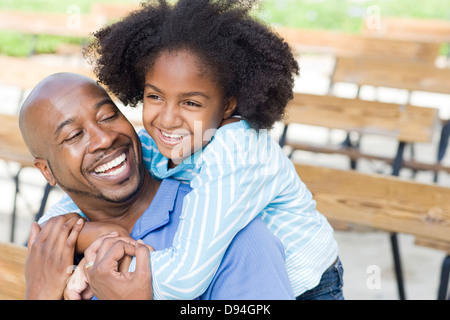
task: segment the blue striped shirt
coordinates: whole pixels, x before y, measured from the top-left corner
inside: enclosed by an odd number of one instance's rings
[[[202,294],[211,281],[233,237],[259,214],[271,232],[281,240],[285,249],[287,271],[296,297],[317,285],[324,271],[335,261],[338,251],[333,235],[333,230],[323,215],[316,210],[316,204],[310,192],[298,176],[292,163],[285,155],[280,147],[266,131],[257,132],[249,127],[245,120],[224,126],[218,129],[210,143],[200,151],[192,155],[172,170],[167,168],[168,160],[158,150],[155,143],[145,131],[138,132],[142,143],[144,163],[155,178],[162,179],[170,177],[191,185],[192,191],[185,198],[179,225],[172,247],[151,253],[154,299],[192,299]],[[45,214],[44,219],[54,215],[80,211],[69,199],[65,197]]]
[[[220,300],[224,299],[243,300],[267,300],[282,299],[286,300],[294,298],[289,278],[285,269],[285,258],[284,249],[279,239],[274,236],[257,216],[233,238],[212,280],[202,295],[197,298],[201,300]],[[130,236],[135,239],[141,239],[156,250],[160,250],[171,247],[179,224],[179,217],[182,211],[183,199],[191,190],[189,186],[171,178],[163,180],[150,206],[136,222]],[[132,273],[135,269],[135,259],[129,269]]]

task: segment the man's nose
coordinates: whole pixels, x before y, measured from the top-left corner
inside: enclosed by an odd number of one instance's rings
[[[89,150],[88,148],[89,153],[93,153],[100,149],[107,149],[111,147],[114,141],[118,136],[117,132],[109,130],[105,130],[105,129],[98,125],[92,125],[90,129],[89,140],[90,138],[89,145]]]

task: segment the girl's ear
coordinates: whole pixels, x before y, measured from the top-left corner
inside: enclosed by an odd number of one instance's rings
[[[40,158],[35,158],[34,160],[34,164],[36,168],[40,170],[40,171],[47,181],[51,186],[55,186],[56,185],[56,181],[48,165],[48,161]]]
[[[224,120],[228,118],[233,114],[236,109],[237,105],[237,101],[236,98],[232,97],[227,100],[224,112],[223,119]]]

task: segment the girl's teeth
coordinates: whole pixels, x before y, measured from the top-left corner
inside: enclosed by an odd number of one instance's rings
[[[112,172],[105,172],[115,167],[124,162],[125,162],[126,158],[126,157],[125,153],[121,154],[121,155],[109,162],[100,166],[94,170],[96,174],[103,175],[117,175],[121,173],[126,167],[126,163],[124,163],[121,167],[111,171]]]
[[[162,131],[161,130],[162,135],[167,138],[172,139],[177,139],[179,140],[183,138],[183,136],[181,135],[172,134],[168,134]]]

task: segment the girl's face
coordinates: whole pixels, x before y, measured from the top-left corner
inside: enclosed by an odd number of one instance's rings
[[[210,72],[202,67],[196,55],[187,50],[181,50],[172,52],[165,51],[156,60],[153,67],[146,73],[143,103],[143,123],[146,130],[155,141],[160,152],[171,160],[170,166],[174,166],[200,149],[209,142],[215,131],[220,125],[223,120],[231,116],[236,107],[236,99],[230,99],[226,100],[220,87],[212,77]]]

